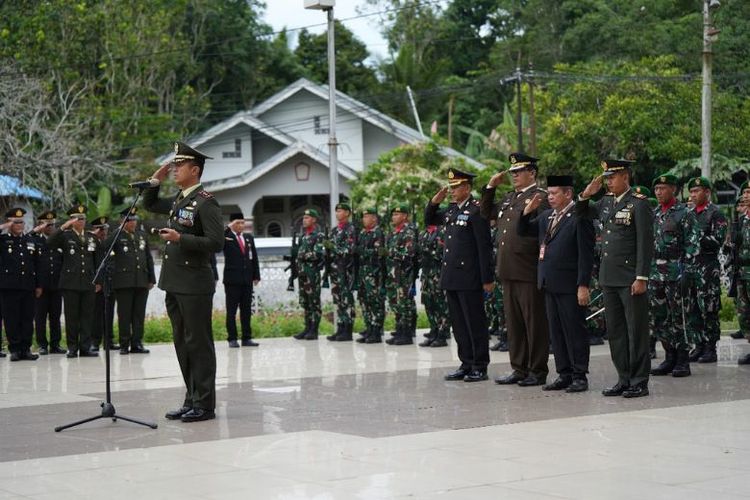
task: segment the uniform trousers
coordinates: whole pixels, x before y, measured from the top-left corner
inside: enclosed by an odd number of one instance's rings
[[[146,308],[149,292],[148,288],[135,288],[130,288],[116,289],[113,294],[116,299],[118,318],[119,339],[122,348],[141,346],[144,333],[144,327]]]
[[[58,347],[60,346],[62,332],[61,331],[62,295],[61,291],[55,290],[44,289],[40,297],[36,298],[35,305],[35,320],[36,340],[37,344],[40,348],[49,346]],[[47,321],[49,321],[49,342],[47,338]]]
[[[99,346],[103,341],[106,332],[110,340],[110,345],[114,344],[114,333],[113,329],[115,305],[116,298],[114,292],[106,297],[106,310],[105,307],[105,300],[104,291],[95,294],[94,314],[94,318],[92,334],[92,345]]]
[[[167,292],[165,302],[172,329],[174,346],[186,388],[186,394],[183,406],[211,410],[215,410],[215,398],[216,358],[212,332],[212,305],[213,293],[205,294],[182,294]]]
[[[0,300],[2,303],[3,317],[5,324],[7,340],[8,339],[9,352],[24,352],[30,349],[33,335],[34,301],[34,292],[30,290],[4,290],[0,291]]]
[[[95,307],[96,295],[93,289],[84,291],[76,290],[62,290],[64,308],[66,337],[68,350],[74,352],[78,350],[85,351],[91,349],[91,339],[94,316],[92,313]]]
[[[545,301],[550,336],[557,373],[564,378],[585,379],[589,369],[590,348],[585,317],[587,307],[578,305],[577,294],[557,294],[546,292]]]
[[[483,304],[483,290],[447,290],[446,292],[453,331],[458,350],[458,355],[461,362],[461,369],[468,370],[477,370],[485,372],[490,361],[486,317]]]
[[[524,376],[532,375],[541,378],[547,377],[548,372],[549,344],[548,324],[546,316],[544,294],[537,288],[536,283],[511,280],[503,280],[503,294],[508,334],[508,343],[511,365],[515,373]]]
[[[639,295],[631,295],[631,287],[616,287],[602,286],[603,291],[607,331],[611,354],[621,384],[629,386],[648,381],[650,372],[648,297],[646,293]]]
[[[237,310],[239,307],[241,329],[242,333],[242,340],[251,340],[251,324],[253,287],[250,285],[225,285],[226,307],[226,319],[227,341],[236,341],[238,338],[238,333],[236,321]]]

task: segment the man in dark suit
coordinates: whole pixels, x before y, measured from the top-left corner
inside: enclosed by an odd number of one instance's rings
[[[525,208],[519,222],[518,232],[524,236],[537,235],[540,245],[538,268],[538,287],[545,292],[545,303],[550,335],[558,378],[553,382],[544,386],[542,390],[565,390],[569,392],[581,392],[588,389],[587,377],[590,351],[585,318],[589,299],[589,288],[593,267],[595,233],[592,219],[580,219],[574,215],[573,186],[573,176],[547,176],[548,201],[551,207],[532,220],[532,215],[543,201],[542,194],[537,194]]]
[[[540,212],[549,208],[546,198],[547,192],[537,186],[538,159],[519,153],[514,153],[509,156],[511,166],[509,170],[514,190],[506,194],[498,204],[494,203],[496,187],[503,182],[506,172],[501,172],[494,175],[482,192],[481,205],[482,216],[487,219],[497,219],[497,237],[498,243],[496,272],[502,283],[512,373],[494,380],[499,384],[517,384],[521,386],[545,385],[548,372],[549,336],[543,294],[537,287],[537,259],[539,252],[539,243],[537,237],[520,236],[517,230],[518,222],[524,209],[538,193],[545,198],[532,215],[536,216]]]
[[[492,293],[494,282],[490,259],[491,247],[489,224],[480,214],[479,204],[471,195],[472,182],[475,175],[451,169],[448,175],[452,202],[446,210],[439,210],[439,205],[447,196],[448,187],[444,187],[431,199],[425,210],[425,225],[444,225],[446,246],[443,256],[440,286],[446,291],[452,326],[458,348],[458,354],[461,364],[458,370],[445,376],[445,380],[461,380],[471,382],[487,380],[487,367],[490,361],[486,319],[483,301],[484,293]]]
[[[158,286],[166,292],[165,303],[172,327],[174,344],[186,388],[186,394],[181,407],[166,414],[166,419],[196,422],[215,418],[215,391],[216,360],[212,329],[212,305],[215,288],[214,272],[211,266],[211,257],[223,248],[223,226],[220,207],[213,195],[203,189],[200,179],[208,156],[181,142],[176,142],[174,159],[162,165],[152,176],[153,187],[146,189],[144,195],[144,207],[152,212],[169,214],[168,227],[160,229],[159,234],[166,246]],[[170,199],[159,198],[160,185],[171,170],[180,192]]]
[[[258,346],[252,339],[251,322],[253,288],[260,282],[260,273],[257,252],[252,235],[244,232],[245,226],[244,214],[238,212],[230,215],[230,222],[224,234],[224,262],[223,281],[225,289],[226,305],[226,325],[229,347],[234,348],[239,348],[236,320],[237,310],[239,306],[242,334],[242,346]]]
[[[607,331],[612,359],[618,374],[618,383],[602,392],[604,396],[642,397],[649,395],[648,382],[650,369],[647,283],[654,249],[653,214],[647,196],[632,191],[630,184],[632,161],[611,159],[601,162],[605,172],[593,180],[580,195],[576,208],[577,216],[593,219],[598,218],[602,224],[602,253],[599,280],[603,290]],[[602,189],[602,177],[606,180],[608,192],[599,201],[590,203],[589,199]]]

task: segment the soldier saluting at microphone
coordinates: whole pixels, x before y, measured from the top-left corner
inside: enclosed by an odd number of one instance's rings
[[[166,244],[158,286],[166,292],[166,306],[172,329],[174,345],[187,391],[181,407],[166,414],[166,419],[193,422],[215,418],[215,383],[216,363],[211,320],[213,295],[215,291],[215,282],[211,262],[212,255],[223,249],[224,231],[220,207],[214,196],[204,190],[200,181],[206,160],[211,158],[181,142],[176,142],[174,159],[164,164],[155,172],[150,181],[152,186],[144,191],[144,207],[151,212],[169,214],[168,228],[159,229],[159,235]],[[158,198],[160,186],[171,170],[180,192],[171,199]]]

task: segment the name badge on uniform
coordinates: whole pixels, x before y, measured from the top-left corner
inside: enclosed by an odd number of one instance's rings
[[[545,244],[541,244],[539,250],[539,261],[543,261],[544,259],[546,249],[546,245]]]
[[[626,210],[620,210],[615,213],[614,218],[614,223],[620,225],[631,225],[631,220],[632,214],[629,210],[625,209]]]
[[[97,249],[93,240],[89,240],[87,248],[87,251],[92,252],[93,252]]]
[[[178,210],[178,223],[184,226],[191,227],[194,225],[195,211],[189,210],[182,208]]]

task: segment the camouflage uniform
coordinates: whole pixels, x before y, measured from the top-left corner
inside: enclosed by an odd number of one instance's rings
[[[330,241],[333,246],[330,250],[331,258],[331,289],[333,301],[337,308],[337,333],[343,339],[351,340],[351,329],[355,316],[353,291],[355,278],[354,255],[356,236],[356,228],[349,222],[344,222],[335,227],[331,232]]]
[[[588,317],[598,312],[603,306],[603,293],[598,280],[600,264],[601,264],[602,228],[601,222],[597,220],[594,223],[596,237],[594,251],[594,258],[590,288],[590,300],[587,312]],[[601,312],[586,322],[590,337],[588,342],[593,345],[599,345],[603,344],[603,338],[606,333],[606,328],[605,315]]]
[[[490,294],[485,293],[485,311],[490,332],[496,332],[498,336],[498,342],[489,349],[504,352],[508,351],[507,342],[507,331],[505,319],[505,314],[503,298],[503,288],[502,283],[495,272],[494,277],[495,287]],[[497,237],[497,229],[494,225],[491,229],[492,253],[492,258],[493,266],[497,259],[497,250],[499,243]]]
[[[309,339],[316,338],[321,316],[321,276],[320,272],[324,261],[325,250],[323,244],[324,237],[317,227],[313,226],[310,230],[305,230],[298,240],[297,258],[299,289],[299,302],[304,311],[305,321],[308,334],[305,338]]]
[[[426,313],[430,326],[430,335],[424,345],[431,345],[433,341],[438,340],[446,341],[450,336],[450,319],[448,315],[448,304],[445,292],[440,286],[441,265],[445,246],[445,238],[444,229],[440,226],[430,225],[419,235],[419,248],[421,256],[421,265],[422,269],[421,280],[421,301],[424,305]]]
[[[699,253],[689,265],[687,274],[689,285],[689,292],[686,303],[687,336],[696,342],[696,347],[690,355],[690,361],[711,362],[716,361],[715,346],[720,336],[720,326],[719,313],[721,306],[721,290],[720,279],[721,267],[718,257],[718,253],[724,242],[728,226],[727,220],[718,207],[709,202],[701,212],[697,212],[695,208],[691,209],[696,218],[700,234]]]
[[[363,228],[359,233],[356,245],[356,252],[359,259],[358,277],[359,281],[358,296],[362,309],[366,335],[357,342],[377,343],[381,341],[385,312],[385,275],[384,271],[385,261],[385,244],[383,232],[377,225],[370,229]]]
[[[740,331],[745,333],[750,341],[750,306],[750,216],[743,214],[738,215],[737,234],[735,235],[734,242],[736,249],[735,253],[738,261],[734,263],[735,267],[737,316],[738,316]]]
[[[650,329],[653,335],[663,343],[668,355],[671,348],[680,351],[688,351],[695,339],[688,337],[685,327],[683,314],[684,308],[680,283],[684,273],[688,273],[688,266],[694,262],[699,250],[700,235],[694,213],[681,203],[675,203],[664,212],[660,206],[654,210],[654,233],[655,247],[648,287],[650,307]]]
[[[386,284],[386,291],[390,309],[394,312],[396,323],[396,339],[408,339],[411,344],[413,331],[416,321],[416,303],[411,291],[414,284],[416,270],[415,265],[415,259],[418,249],[418,234],[415,226],[408,221],[400,226],[392,229],[388,236],[386,244],[388,252],[386,261],[388,273]]]

